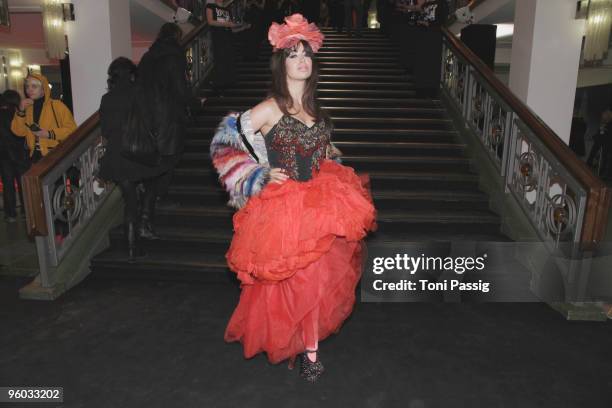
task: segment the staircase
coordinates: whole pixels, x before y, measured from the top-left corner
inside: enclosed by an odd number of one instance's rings
[[[335,128],[332,139],[344,154],[343,163],[370,175],[373,196],[378,212],[379,230],[369,238],[369,243],[459,240],[476,240],[507,241],[500,233],[500,218],[489,209],[488,196],[478,189],[478,175],[472,171],[462,143],[446,111],[438,100],[417,98],[413,80],[398,63],[398,48],[377,30],[365,31],[362,38],[353,38],[325,30],[326,41],[317,56],[321,64],[319,99],[332,118]],[[224,256],[232,235],[232,209],[226,206],[228,197],[218,182],[209,158],[209,144],[218,123],[228,111],[242,111],[254,106],[265,96],[269,81],[268,61],[271,50],[267,49],[256,62],[239,62],[239,85],[222,97],[214,97],[209,90],[202,89],[200,93],[208,98],[203,107],[194,106],[192,110],[194,118],[188,134],[186,152],[176,172],[170,191],[170,199],[179,204],[158,207],[156,226],[162,240],[145,242],[147,257],[133,264],[127,263],[121,227],[111,233],[111,248],[92,259],[92,268],[95,276],[186,280],[227,281],[230,273],[227,269]]]

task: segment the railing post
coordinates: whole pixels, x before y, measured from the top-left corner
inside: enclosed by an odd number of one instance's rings
[[[49,246],[48,248],[46,237],[42,236],[35,236],[35,242],[37,250],[40,273],[41,286],[45,288],[49,288],[55,286],[55,277],[54,270],[51,266],[49,254]]]

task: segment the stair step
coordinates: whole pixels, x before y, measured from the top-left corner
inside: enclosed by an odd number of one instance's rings
[[[484,210],[477,211],[469,210],[418,210],[406,211],[402,210],[388,211],[379,211],[377,220],[378,226],[377,234],[400,234],[405,236],[413,235],[421,238],[439,236],[443,237],[454,234],[469,235],[478,234],[499,235],[500,221],[498,216],[490,211]],[[376,239],[376,234],[371,238]]]
[[[451,170],[459,172],[466,172],[470,170],[470,164],[468,158],[458,157],[428,156],[386,156],[383,158],[375,156],[342,156],[343,163],[353,168],[357,171],[386,170],[430,170],[434,169],[439,170]]]
[[[386,107],[399,108],[429,108],[433,107],[438,108],[440,104],[439,100],[412,98],[386,98],[362,97],[356,97],[352,94],[351,97],[343,97],[322,96],[318,98],[323,108],[340,106],[345,107],[375,107],[382,108]],[[251,107],[264,100],[262,96],[241,96],[229,95],[224,97],[207,97],[204,107],[222,106],[229,111],[235,110],[234,106],[238,106],[245,105]]]
[[[457,132],[453,130],[427,129],[385,129],[341,128],[337,128],[333,130],[332,139],[335,142],[351,141],[358,142],[381,142],[385,143],[402,142],[430,142],[451,143],[455,142]],[[206,140],[210,140],[213,136],[217,126],[209,125],[210,126],[193,127],[187,129],[187,139]]]
[[[445,171],[431,172],[415,170],[416,171],[371,171],[367,173],[370,178],[373,191],[396,190],[400,188],[407,191],[422,189],[424,185],[429,189],[434,190],[457,191],[478,191],[478,175],[467,173],[443,172]],[[176,194],[180,193],[180,188],[191,187],[207,188],[210,195],[222,195],[222,203],[224,204],[228,201],[227,193],[223,192],[215,170],[210,167],[200,167],[182,168],[175,169],[175,175],[171,189],[175,189]],[[187,191],[183,195],[192,194]]]
[[[375,62],[398,63],[400,54],[397,49],[380,52],[379,48],[372,48],[368,50],[348,51],[326,51],[325,49],[321,49],[316,55],[316,59],[319,63],[336,62]],[[241,56],[237,55],[235,59],[235,63],[256,64],[254,65],[269,63],[272,53],[259,53],[257,60],[243,60]]]
[[[228,270],[226,261],[223,255],[204,254],[196,252],[174,254],[171,248],[167,248],[163,251],[147,253],[145,257],[137,259],[134,263],[128,263],[126,251],[119,249],[107,250],[94,258],[90,264],[93,271],[92,276],[96,278],[117,279],[158,280],[214,282],[219,283],[230,283],[235,279],[234,275]]]
[[[406,191],[397,189],[391,190],[378,190],[373,183],[372,188],[372,194],[377,210],[384,210],[389,209],[410,211],[423,209],[438,210],[477,209],[488,210],[488,198],[484,193],[477,191],[449,191],[423,190]],[[225,205],[229,198],[227,193],[220,188],[209,188],[194,184],[192,185],[179,185],[171,186],[169,190],[169,199],[180,203],[180,206],[190,206]],[[168,210],[171,214],[173,210]]]
[[[377,208],[377,221],[380,226],[384,225],[383,231],[400,231],[414,225],[426,225],[430,226],[438,231],[449,230],[449,227],[472,229],[478,231],[479,227],[490,228],[499,230],[500,220],[498,215],[485,208],[481,209],[471,207],[459,208],[449,205],[440,209],[432,208],[412,208],[408,210],[403,208]],[[167,225],[177,228],[206,229],[210,228],[219,229],[226,228],[231,232],[233,210],[228,207],[224,208],[226,212],[222,214],[217,211],[218,207],[198,205],[189,206],[185,205],[177,208],[165,210],[160,208],[157,215],[157,223],[161,226]]]
[[[147,253],[155,253],[173,247],[175,252],[180,252],[184,253],[194,251],[216,255],[226,252],[229,246],[233,232],[231,228],[224,227],[220,228],[195,228],[188,226],[176,226],[160,224],[156,226],[156,232],[161,238],[157,240],[139,240],[140,246],[144,248]],[[111,245],[112,250],[120,250],[125,247],[126,240],[122,228],[116,228],[110,233]]]
[[[373,190],[372,194],[377,210],[389,209],[410,211],[417,210],[435,210],[442,211],[468,209],[488,210],[488,198],[483,192],[465,191],[454,191],[416,190],[412,191],[398,190],[377,191]]]
[[[394,74],[385,75],[377,74],[360,73],[360,74],[347,75],[327,74],[319,75],[319,83],[326,83],[326,81],[332,81],[345,83],[366,82],[402,82],[413,83],[414,77],[407,74],[402,74],[398,75]],[[244,72],[238,75],[238,81],[265,81],[268,85],[270,82],[270,72],[258,72],[252,73],[248,72]]]
[[[380,61],[376,60],[370,61],[358,61],[348,58],[344,61],[329,61],[325,60],[319,62],[322,69],[329,68],[335,69],[343,68],[381,69],[387,69],[392,68],[401,69],[399,62],[391,63],[388,61]],[[269,62],[265,61],[258,61],[256,62],[240,62],[236,64],[237,68],[242,70],[246,69],[249,70],[258,68],[269,69]]]
[[[368,74],[377,75],[403,75],[407,74],[405,69],[400,67],[395,67],[390,67],[367,68],[357,67],[348,67],[344,68],[332,67],[324,67],[320,68],[320,74],[339,75],[353,75]],[[237,72],[239,76],[243,73],[251,74],[260,73],[270,74],[269,66],[262,65],[256,66],[237,66]]]
[[[345,141],[340,140],[333,143],[346,155],[363,154],[368,153],[383,156],[403,154],[414,155],[418,154],[427,156],[430,155],[463,155],[465,147],[465,145],[454,143],[411,142],[394,142],[372,141],[357,141],[353,140]],[[192,153],[208,153],[210,148],[210,138],[188,138],[185,143],[188,151]]]
[[[317,94],[322,97],[339,97],[346,95],[365,97],[376,97],[391,96],[395,98],[414,98],[417,92],[413,89],[386,89],[382,90],[376,89],[349,89],[345,88],[329,89],[322,88],[324,89],[318,89]],[[224,94],[226,97],[237,96],[256,96],[262,99],[266,96],[267,88],[249,89],[231,88],[233,89],[227,89]],[[202,96],[211,96],[215,94],[212,90],[202,90],[198,93]]]
[[[396,56],[400,54],[399,47],[390,45],[382,46],[354,45],[346,43],[348,44],[334,45],[325,45],[318,50],[317,56],[348,56],[368,54],[374,56],[380,55],[383,56],[392,55]]]
[[[382,117],[350,117],[332,116],[331,118],[335,129],[353,128],[359,125],[370,127],[376,127],[380,129],[396,129],[400,128],[405,129],[435,129],[448,130],[452,129],[452,120],[445,118],[414,118]],[[201,127],[216,127],[223,117],[222,113],[214,116],[200,116],[193,122]]]
[[[366,107],[328,106],[323,109],[333,118],[352,115],[358,115],[362,118],[367,117],[418,118],[446,118],[446,112],[443,108],[427,107],[420,108],[418,107]],[[196,122],[203,120],[202,118],[211,116],[220,119],[228,113],[228,106],[207,106],[203,107],[195,106],[191,108]],[[232,106],[233,110],[241,112],[252,108],[252,106],[244,105]]]
[[[363,81],[355,81],[351,82],[345,81],[319,81],[318,92],[334,89],[345,89],[350,86],[351,91],[359,89],[392,90],[414,90],[416,86],[412,83],[402,80],[403,81],[391,82]],[[240,90],[251,89],[265,90],[269,89],[271,82],[269,81],[247,81],[241,80],[235,85],[234,89]]]
[[[433,156],[437,155],[456,156],[462,156],[464,152],[465,146],[460,144],[446,143],[405,142],[366,142],[344,141],[340,141],[334,143],[339,150],[345,155],[359,155],[368,154],[380,156],[395,155],[416,155]]]

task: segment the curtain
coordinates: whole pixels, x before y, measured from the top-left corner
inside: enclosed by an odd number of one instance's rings
[[[612,0],[591,0],[586,25],[584,53],[584,60],[588,62],[593,62],[600,61],[606,58],[609,49],[610,33],[612,26]]]
[[[44,0],[43,5],[43,28],[45,36],[48,58],[63,59],[65,56],[66,45],[64,29],[63,10],[61,0]]]

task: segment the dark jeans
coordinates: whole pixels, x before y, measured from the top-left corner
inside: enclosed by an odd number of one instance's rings
[[[118,185],[122,193],[124,200],[124,219],[126,223],[131,222],[136,222],[140,219],[139,209],[142,209],[142,213],[148,215],[151,219],[154,213],[155,201],[157,194],[157,189],[160,177],[156,177],[142,181],[144,188],[139,200],[138,182],[127,180],[120,181]]]
[[[363,15],[363,6],[361,0],[344,0],[345,10],[345,25],[348,32],[352,30],[360,33],[362,25]],[[354,26],[353,22],[353,18],[352,13],[353,7],[356,11],[356,21]]]

